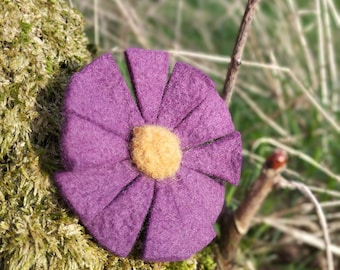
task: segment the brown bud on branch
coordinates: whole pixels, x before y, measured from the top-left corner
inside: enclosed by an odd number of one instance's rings
[[[233,260],[238,249],[239,243],[241,239],[247,232],[256,213],[257,213],[263,202],[277,182],[277,175],[285,168],[287,161],[287,153],[282,150],[277,150],[269,156],[263,165],[260,175],[254,182],[243,200],[235,212],[233,213],[225,207],[223,210],[218,222],[220,226],[221,236],[218,242],[219,250],[218,263],[221,269],[232,269]]]

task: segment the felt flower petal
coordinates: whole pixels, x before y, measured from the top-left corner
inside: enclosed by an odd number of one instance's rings
[[[85,225],[89,224],[97,214],[101,212],[119,193],[126,186],[139,176],[139,172],[131,165],[130,161],[126,160],[127,161],[120,162],[110,167],[104,167],[99,170],[96,168],[91,168],[83,170],[68,172],[58,173],[55,177],[56,182],[62,194],[71,207],[77,214]]]
[[[132,249],[142,227],[153,197],[155,182],[143,176],[138,178],[125,188],[106,208],[101,211],[87,227],[88,229],[98,242],[106,248],[117,255],[126,257]]]
[[[74,114],[69,114],[63,127],[62,148],[64,164],[67,169],[76,168],[87,168],[90,166],[96,166],[104,164],[113,164],[129,157],[128,148],[128,142],[111,132],[101,128],[92,122]]]
[[[211,143],[205,144],[189,150],[183,153],[182,166],[184,166],[205,174],[225,180],[232,184],[237,185],[240,178],[242,158],[242,153],[241,136],[239,132],[234,132],[226,136]]]
[[[136,93],[138,104],[145,121],[150,124],[154,123],[157,117],[163,94],[168,78],[169,60],[169,56],[166,52],[153,50],[145,50],[137,48],[130,48],[125,51],[126,57],[130,72],[131,77]]]
[[[150,261],[171,261],[187,259],[211,242],[215,236],[215,232],[213,226],[222,208],[224,199],[224,186],[216,182],[210,178],[189,169],[183,169],[177,175],[177,179],[168,183],[160,182],[157,183],[153,206],[149,217],[144,247],[143,259]]]
[[[142,125],[144,121],[130,93],[126,83],[113,59],[111,54],[104,54],[88,65],[81,71],[72,76],[65,98],[64,106],[65,114],[69,112],[73,112],[107,130],[111,131],[127,140],[131,127],[138,125]]]
[[[237,185],[240,177],[242,150],[240,134],[235,131],[228,109],[216,91],[214,84],[204,73],[189,65],[182,63],[177,63],[168,82],[169,57],[166,52],[142,50],[134,48],[126,51],[126,58],[137,98],[135,102],[111,54],[104,54],[72,77],[65,95],[63,111],[65,119],[62,132],[61,150],[65,171],[56,174],[55,179],[61,193],[87,230],[103,247],[117,255],[126,257],[136,245],[142,258],[149,261],[174,261],[187,259],[210,243],[215,236],[214,225],[222,208],[224,200],[224,186],[221,179]],[[133,160],[135,131],[143,125],[149,125],[167,129],[177,135],[181,142],[180,148],[176,137],[176,147],[181,149],[180,167],[174,177],[166,179],[162,177],[148,178],[142,171],[137,169],[137,160]],[[157,148],[153,140],[143,153]],[[162,133],[156,140],[163,138]],[[155,172],[160,169],[156,165]]]
[[[224,101],[219,96],[217,92],[211,92],[202,103],[185,118],[174,130],[181,140],[181,146],[183,150],[224,136],[234,131],[234,126],[230,114]]]
[[[177,62],[174,68],[168,84],[165,90],[165,93],[161,105],[157,122],[157,124],[162,125],[168,128],[174,128],[193,110],[205,99],[205,97],[215,91],[214,83],[205,74],[188,64]]]

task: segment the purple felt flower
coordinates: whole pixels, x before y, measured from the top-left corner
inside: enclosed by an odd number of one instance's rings
[[[211,242],[215,235],[213,226],[222,208],[224,201],[224,187],[223,180],[235,185],[239,182],[241,166],[241,136],[235,130],[227,107],[216,91],[213,83],[205,74],[189,65],[182,63],[176,64],[168,81],[169,57],[166,52],[137,49],[127,49],[126,56],[136,96],[137,104],[134,100],[111,54],[105,54],[95,60],[71,78],[64,102],[64,112],[65,122],[63,127],[61,148],[65,171],[56,174],[55,180],[65,199],[94,238],[103,246],[117,255],[127,256],[137,242],[142,243],[142,258],[149,261],[174,261],[188,258]]]

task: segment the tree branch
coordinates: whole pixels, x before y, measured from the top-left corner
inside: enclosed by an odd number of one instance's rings
[[[229,65],[222,93],[222,97],[226,102],[229,105],[232,96],[233,90],[237,76],[242,57],[243,52],[247,38],[249,29],[254,16],[256,7],[259,1],[260,0],[248,0],[248,1],[243,17],[239,30],[238,34]]]
[[[277,182],[277,177],[279,174],[285,167],[287,159],[287,153],[282,150],[276,150],[272,155],[268,157],[262,168],[260,175],[254,182],[250,189],[236,211],[233,213],[225,206],[218,221],[221,232],[221,236],[218,242],[219,250],[217,257],[218,264],[221,269],[232,269],[234,264],[234,259],[241,239],[247,232],[255,215],[262,204],[264,200],[271,191]]]

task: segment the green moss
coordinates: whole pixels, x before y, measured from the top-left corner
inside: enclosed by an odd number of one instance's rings
[[[52,174],[61,168],[58,144],[61,122],[61,104],[64,91],[70,76],[90,59],[90,54],[87,50],[87,40],[84,35],[82,17],[63,1],[52,1],[40,0],[20,1],[4,0],[0,6],[0,100],[0,269],[151,269],[195,269],[195,265],[206,265],[202,269],[211,269],[212,264],[206,250],[186,262],[149,264],[140,260],[118,258],[107,252],[95,243],[61,199],[53,183]]]
[[[79,67],[89,60],[89,54],[86,49],[87,41],[83,32],[83,21],[81,16],[64,2],[38,0],[34,1],[3,1],[0,7],[0,65],[0,82],[1,86],[0,105],[0,223],[0,269],[101,269],[104,265],[107,254],[89,239],[75,217],[70,214],[59,198],[50,176],[59,167],[58,140],[61,120],[60,113],[60,105],[64,89],[70,75]]]
[[[213,256],[211,248],[208,246],[200,252],[196,254],[193,258],[186,261],[180,262],[176,262],[166,265],[165,269],[168,270],[193,270],[197,269],[200,270],[211,270],[216,269],[216,264],[214,261],[214,256]]]

